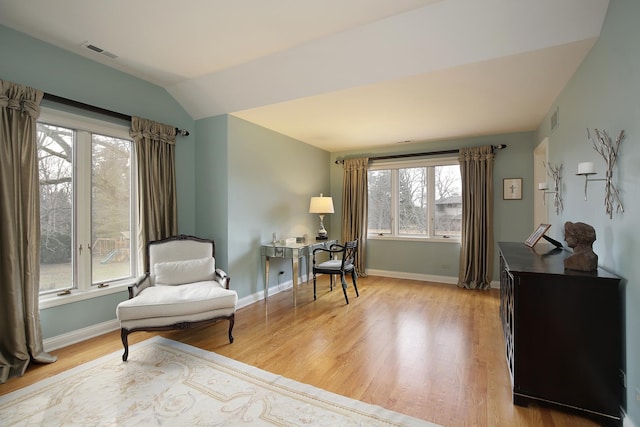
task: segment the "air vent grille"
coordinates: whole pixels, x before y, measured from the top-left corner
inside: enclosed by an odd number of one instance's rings
[[[108,57],[112,59],[115,59],[119,57],[115,54],[105,50],[95,45],[88,42],[87,42],[83,44],[85,48],[94,52]]]

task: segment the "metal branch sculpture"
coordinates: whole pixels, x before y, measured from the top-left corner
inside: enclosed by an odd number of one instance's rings
[[[595,150],[602,156],[605,161],[607,168],[605,179],[605,198],[604,200],[606,213],[608,214],[610,219],[612,219],[613,211],[613,205],[616,204],[616,213],[620,213],[624,211],[619,192],[613,180],[613,171],[618,156],[619,146],[626,136],[623,129],[614,143],[606,131],[601,131],[594,128],[595,139],[587,129],[588,138],[592,143]]]
[[[554,205],[557,216],[563,209],[563,204],[561,194],[561,180],[563,165],[556,165],[546,164],[546,162],[542,162],[547,172],[547,175],[553,179],[554,183]]]

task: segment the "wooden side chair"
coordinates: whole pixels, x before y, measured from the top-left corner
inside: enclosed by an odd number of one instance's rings
[[[344,276],[349,272],[351,275],[353,284],[357,297],[359,297],[357,286],[357,274],[355,266],[358,240],[348,241],[343,245],[333,244],[329,249],[323,248],[318,248],[313,251],[313,275],[314,301],[316,298],[316,274],[319,273],[331,275],[330,280],[330,289],[333,290],[333,275],[340,275],[344,295],[346,303],[349,304],[349,300],[347,294],[347,283]],[[329,253],[330,260],[317,264],[316,255],[319,253]]]

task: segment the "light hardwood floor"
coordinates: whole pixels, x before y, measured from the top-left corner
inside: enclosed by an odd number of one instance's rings
[[[304,383],[446,426],[596,426],[590,419],[536,406],[525,408],[514,406],[511,401],[510,380],[504,356],[504,345],[498,311],[499,299],[497,290],[483,291],[462,290],[452,285],[377,277],[359,278],[360,297],[356,298],[352,287],[348,288],[351,304],[345,305],[341,287],[329,292],[328,280],[324,277],[319,282],[318,300],[314,302],[311,283],[302,285],[298,294],[298,306],[293,308],[291,289],[237,311],[234,331],[235,343],[229,344],[226,338],[228,323],[224,321],[208,327],[162,333],[165,337],[208,350]],[[50,365],[32,365],[23,377],[12,379],[0,387],[0,396],[122,348],[118,330],[54,352],[60,360]],[[141,342],[154,334],[141,332],[130,335],[130,343]],[[128,357],[136,358],[134,348]]]

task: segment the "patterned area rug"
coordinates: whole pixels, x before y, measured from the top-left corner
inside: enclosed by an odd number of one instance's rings
[[[108,355],[22,389],[0,397],[0,426],[124,426],[271,426],[437,426],[431,423],[338,395],[261,370],[214,353],[160,337],[155,337],[130,347],[129,362],[121,362],[121,351]]]

